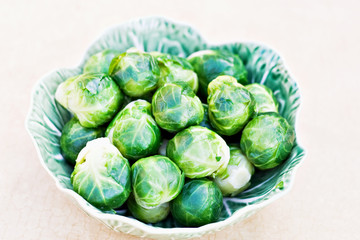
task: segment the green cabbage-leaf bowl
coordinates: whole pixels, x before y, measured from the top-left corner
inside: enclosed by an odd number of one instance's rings
[[[263,84],[272,89],[279,103],[279,112],[293,126],[295,125],[296,115],[300,102],[300,96],[297,84],[291,76],[278,53],[263,44],[244,42],[240,42],[218,45],[211,45],[191,26],[159,17],[150,17],[136,20],[107,29],[90,47],[85,54],[82,62],[78,67],[58,69],[43,77],[35,86],[33,91],[31,107],[26,123],[27,129],[34,142],[42,164],[55,181],[58,188],[73,199],[87,214],[99,220],[114,230],[139,236],[161,239],[179,239],[195,237],[221,230],[227,226],[232,225],[250,216],[263,207],[282,196],[289,191],[293,182],[296,168],[304,156],[304,149],[296,142],[291,154],[284,163],[273,169],[265,171],[257,171],[253,177],[250,188],[233,198],[224,198],[224,207],[220,218],[217,222],[194,228],[184,228],[176,224],[171,217],[157,224],[145,224],[131,217],[125,207],[117,210],[116,214],[103,212],[91,205],[73,190],[70,180],[72,168],[64,159],[61,154],[59,142],[62,128],[70,118],[70,114],[55,101],[54,96],[57,86],[67,78],[81,73],[85,62],[91,55],[108,48],[124,51],[131,47],[136,47],[145,51],[159,51],[185,57],[196,51],[206,49],[226,49],[240,56],[247,68],[249,81]]]

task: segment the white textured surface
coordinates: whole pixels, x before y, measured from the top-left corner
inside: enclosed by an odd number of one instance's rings
[[[360,25],[358,10],[360,6],[357,1],[300,1],[296,4],[292,1],[222,1],[172,1],[128,1],[124,3],[117,1],[100,2],[96,1],[16,1],[2,0],[0,10],[0,27],[1,31],[0,52],[0,82],[0,154],[0,239],[139,239],[129,235],[117,233],[83,213],[75,204],[56,188],[55,184],[40,164],[34,148],[24,128],[24,120],[29,107],[30,91],[35,82],[47,72],[55,68],[77,66],[89,44],[108,26],[120,23],[135,17],[154,15],[162,15],[192,24],[211,42],[223,42],[242,40],[252,40],[264,42],[280,51],[298,82],[303,97],[298,126],[299,137],[308,153],[306,159],[298,171],[294,187],[290,193],[241,223],[217,233],[206,235],[202,239],[356,239],[358,231],[360,208],[358,204],[360,200],[358,171],[360,167],[358,148],[360,144],[359,133],[360,85],[357,72],[360,52],[360,34],[356,27]]]

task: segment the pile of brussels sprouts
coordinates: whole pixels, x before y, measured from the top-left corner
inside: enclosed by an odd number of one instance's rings
[[[128,209],[135,218],[147,223],[154,223],[164,220],[170,213],[180,225],[194,227],[213,222],[218,220],[223,206],[223,196],[234,196],[243,191],[250,185],[250,181],[255,169],[264,170],[276,167],[287,158],[293,147],[295,136],[294,130],[283,117],[278,114],[278,103],[270,89],[260,84],[248,84],[247,72],[242,61],[238,56],[226,51],[206,50],[193,53],[187,59],[157,52],[146,53],[132,48],[124,52],[113,50],[105,50],[90,57],[83,68],[83,74],[71,77],[59,85],[55,95],[56,101],[73,114],[73,118],[65,124],[60,141],[62,152],[65,158],[74,168],[71,178],[73,189],[91,204],[104,211],[113,211],[126,203]]]

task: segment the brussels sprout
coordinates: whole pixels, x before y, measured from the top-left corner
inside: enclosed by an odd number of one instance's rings
[[[215,130],[214,129],[211,124],[209,117],[208,110],[208,105],[203,103],[202,106],[203,104],[204,111],[204,115],[203,119],[200,123],[199,125],[207,128],[211,130]]]
[[[267,87],[263,85],[257,83],[253,83],[246,86],[245,87],[252,95],[254,97],[255,103],[255,112],[257,113],[272,112],[278,112],[278,103],[271,90]]]
[[[221,134],[230,136],[235,134],[242,130],[243,128],[253,115],[255,102],[251,94],[240,84],[236,80],[236,79],[230,76],[219,76],[209,84],[208,91],[209,117],[213,127]]]
[[[62,130],[62,134],[60,140],[60,146],[63,154],[65,158],[70,164],[74,165],[77,157],[79,153],[85,146],[87,142],[97,138],[103,137],[104,133],[104,128],[86,128],[82,126],[76,118],[73,118],[65,124]]]
[[[137,204],[132,194],[131,194],[127,201],[127,204],[128,208],[133,216],[138,219],[146,223],[156,223],[161,221],[165,219],[168,215],[170,211],[169,202],[161,204],[160,205],[150,209],[144,208]]]
[[[215,183],[209,180],[205,179],[197,179],[195,180],[191,180],[185,184],[181,192],[177,198],[170,203],[170,209],[172,214],[176,221],[185,226],[195,227],[207,224],[218,220],[223,206],[223,199],[221,191]]]
[[[209,83],[216,78],[221,75],[227,75],[235,77],[241,84],[247,84],[247,72],[242,61],[238,56],[226,51],[208,50],[202,50],[192,54],[188,57],[188,61],[190,62],[198,76],[199,80],[200,88],[200,92],[203,97],[207,97],[207,88]]]
[[[286,159],[292,150],[295,139],[295,133],[293,127],[289,125],[287,121],[277,113],[262,113],[250,121],[243,130],[240,145],[243,152],[252,163],[258,168],[262,170],[273,168],[279,165],[282,161]]]
[[[147,53],[136,51],[131,50],[126,52],[119,55],[113,59],[110,65],[109,72],[110,76],[113,77],[125,94],[131,97],[141,97],[147,94],[156,89],[158,81],[160,77],[160,69],[157,60],[151,55]]]
[[[74,114],[82,126],[89,128],[93,128],[101,125],[111,120],[118,111],[124,98],[119,88],[111,78],[103,74],[94,74],[90,73],[88,74],[84,74],[69,78],[58,86],[55,94],[55,98],[61,105]]]
[[[243,191],[250,185],[250,181],[251,177],[254,173],[254,167],[252,164],[241,151],[239,147],[235,146],[230,146],[230,159],[226,171],[225,171],[214,179],[215,182],[219,187],[224,196],[228,196],[229,195],[234,196]]]
[[[216,133],[204,127],[198,126],[192,126],[176,134],[174,138],[170,140],[167,146],[167,156],[175,162],[185,174],[186,177],[191,178],[200,178],[208,176],[214,177],[226,170],[227,165],[230,157],[230,151],[225,141]]]
[[[161,140],[160,130],[157,125],[151,114],[151,104],[144,100],[137,100],[128,104],[124,109],[120,111],[107,128],[106,135],[111,141],[127,159],[135,160],[157,153],[160,146]]]
[[[132,182],[134,198],[139,205],[144,208],[151,208],[159,206],[159,205],[170,201],[176,197],[180,192],[184,183],[184,174],[180,170],[177,165],[168,158],[160,155],[156,155],[149,157],[140,159],[132,165]]]
[[[131,191],[131,171],[128,161],[124,158],[116,147],[111,144],[108,138],[98,138],[87,143],[85,148],[81,150],[76,160],[76,164],[73,172],[71,175],[71,181],[74,190],[91,204],[98,208],[108,210],[120,207],[127,199]]]
[[[85,64],[83,71],[85,73],[101,73],[108,74],[109,70],[110,64],[113,58],[121,53],[119,50],[106,49],[90,57]]]
[[[202,121],[204,114],[204,110],[202,104],[200,100],[191,89],[187,88],[183,88],[177,85],[173,84],[166,84],[165,86],[158,89],[155,93],[152,100],[152,106],[153,114],[158,125],[162,128],[170,132],[177,132],[189,126],[198,125]]]
[[[198,79],[197,75],[193,70],[192,65],[184,58],[178,57],[173,55],[156,52],[152,52],[151,54],[158,60],[161,74],[160,79],[158,83],[158,87],[162,87],[167,83],[173,83],[180,86],[185,87],[189,87],[196,93],[198,90]]]

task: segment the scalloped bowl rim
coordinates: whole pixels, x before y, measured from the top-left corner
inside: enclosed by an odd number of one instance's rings
[[[96,211],[87,205],[86,200],[72,190],[62,187],[59,180],[58,180],[45,164],[38,145],[29,127],[30,119],[31,115],[34,110],[34,98],[35,92],[38,87],[47,77],[57,71],[64,69],[70,70],[80,68],[85,61],[87,53],[92,45],[97,42],[99,38],[113,29],[128,23],[134,22],[140,19],[150,19],[153,17],[147,17],[145,18],[138,18],[108,27],[91,43],[84,54],[80,64],[74,68],[59,68],[49,72],[39,79],[33,87],[31,92],[30,109],[26,117],[25,123],[25,127],[34,145],[39,158],[40,162],[43,167],[54,180],[58,189],[72,199],[76,200],[77,205],[88,215],[89,215],[103,223],[112,230],[119,231],[114,229],[113,229],[104,222],[104,220],[113,220],[127,223],[133,227],[137,228],[150,235],[175,235],[198,234],[216,231],[235,224],[240,221],[243,214],[254,212],[262,208],[283,196],[289,192],[293,185],[297,169],[303,161],[306,155],[306,151],[299,143],[298,134],[296,138],[297,145],[302,151],[302,156],[300,161],[286,174],[282,177],[282,181],[286,180],[286,186],[268,199],[262,201],[236,210],[231,216],[224,220],[204,225],[200,227],[192,228],[187,227],[165,228],[148,225],[136,219],[116,214],[110,214]],[[197,29],[190,25],[181,21],[177,21],[167,18],[162,18],[162,19],[186,26],[190,27],[210,46],[215,46],[223,44],[238,43],[240,42],[233,41],[210,44]],[[283,62],[283,66],[286,68],[291,79],[298,84],[294,79],[292,74],[286,64],[285,60],[277,50],[263,43],[255,41],[241,41],[243,43],[256,44],[260,46],[265,46],[277,53]],[[299,101],[299,106],[295,112],[295,132],[297,133],[298,126],[297,117],[298,119],[298,114],[302,107],[301,100],[301,94],[298,87]],[[124,232],[128,234],[132,232]]]

